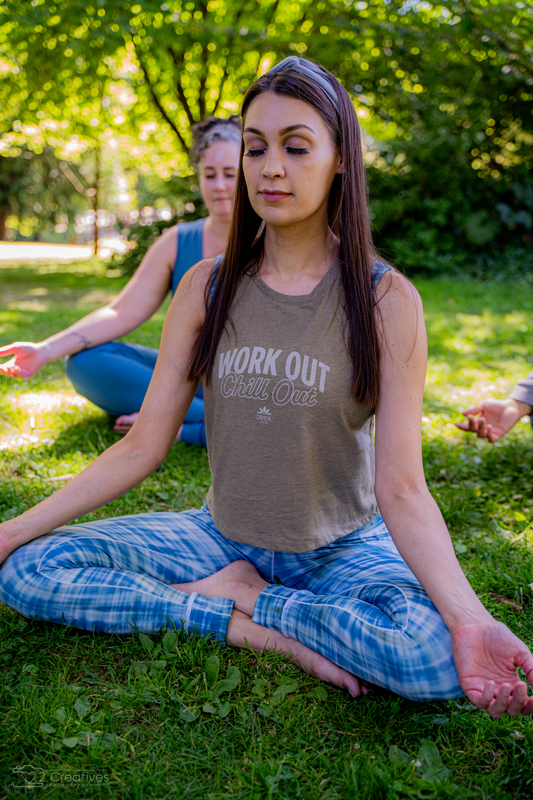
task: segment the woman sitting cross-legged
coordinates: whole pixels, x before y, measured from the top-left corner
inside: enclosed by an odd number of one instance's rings
[[[417,701],[466,696],[494,717],[532,713],[533,703],[518,667],[533,681],[533,659],[526,646],[483,608],[458,565],[446,526],[425,484],[421,455],[421,413],[426,361],[426,342],[421,301],[409,281],[378,261],[371,245],[360,137],[355,111],[347,92],[331,74],[304,59],[290,57],[257,80],[249,90],[243,104],[244,146],[237,182],[234,218],[225,257],[201,261],[184,276],[167,315],[158,363],[138,420],[128,434],[67,485],[23,515],[0,525],[0,599],[23,615],[105,632],[151,631],[172,624],[237,647],[279,649],[310,673],[359,695],[362,681],[374,683]],[[142,481],[164,461],[201,378],[203,382],[212,484],[204,508],[185,512],[140,514],[57,528],[111,501]]]

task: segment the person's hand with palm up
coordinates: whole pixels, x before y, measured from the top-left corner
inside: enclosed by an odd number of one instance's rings
[[[533,714],[533,696],[528,696],[528,686],[518,675],[518,667],[522,669],[530,685],[533,685],[533,657],[527,647],[504,624],[492,619],[486,622],[475,622],[461,626],[451,631],[453,653],[460,684],[466,695],[476,707],[484,709],[494,718],[499,718],[506,713],[511,716],[528,715]]]
[[[15,342],[0,348],[0,358],[11,355],[12,359],[0,365],[0,375],[4,375],[11,378],[26,379],[33,377],[40,369],[48,363],[48,358],[46,352],[46,347],[39,343],[27,342]]]
[[[461,430],[474,433],[480,438],[486,438],[489,442],[494,443],[500,439],[524,416],[531,414],[532,408],[527,404],[512,398],[507,398],[503,400],[489,399],[462,412],[468,421],[454,424]]]

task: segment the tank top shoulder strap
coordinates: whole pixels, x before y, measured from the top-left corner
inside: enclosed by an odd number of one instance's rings
[[[217,255],[214,262],[213,267],[213,282],[211,288],[210,297],[210,301],[212,301],[216,283],[216,279],[218,271],[224,259],[224,254],[222,253]]]
[[[381,277],[388,271],[395,271],[392,267],[382,263],[376,260],[371,274],[372,282],[372,293],[374,293]]]
[[[177,252],[176,259],[172,276],[172,294],[174,294],[183,276],[192,266],[203,258],[202,247],[203,228],[205,219],[201,219],[188,223],[180,223],[177,227]]]

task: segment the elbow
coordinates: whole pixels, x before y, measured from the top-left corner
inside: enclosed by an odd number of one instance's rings
[[[158,444],[151,443],[149,445],[139,437],[133,427],[119,444],[123,444],[129,463],[136,466],[136,471],[143,475],[142,480],[163,465],[167,457],[169,448],[165,448]]]
[[[378,506],[383,513],[398,507],[405,509],[416,508],[422,503],[427,501],[431,496],[424,480],[420,481],[408,478],[392,481],[389,480],[381,482],[376,479],[375,493]]]

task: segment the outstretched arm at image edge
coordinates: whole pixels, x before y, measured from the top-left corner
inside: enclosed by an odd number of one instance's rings
[[[0,525],[0,562],[20,545],[107,504],[140,483],[163,462],[184,418],[197,387],[186,379],[190,353],[205,316],[204,287],[210,272],[210,265],[203,262],[190,270],[183,279],[169,310],[164,327],[160,353],[153,377],[136,423],[125,438],[108,449],[74,479],[40,503],[19,516]]]
[[[415,289],[399,274],[381,280],[377,292],[381,333],[381,383],[379,407],[376,411],[376,497],[385,522],[400,553],[440,613],[451,634],[454,659],[462,689],[471,701],[494,717],[533,713],[533,697],[527,698],[527,685],[519,679],[517,668],[521,667],[533,685],[533,659],[527,647],[504,625],[494,620],[473,591],[457,560],[445,522],[426,485],[421,455],[421,418],[427,356],[426,335],[421,301]]]
[[[456,427],[467,432],[474,433],[480,438],[485,438],[491,443],[495,443],[508,433],[521,418],[531,414],[532,406],[518,399],[513,396],[514,388],[510,397],[503,399],[487,399],[476,405],[462,412],[468,421],[455,423]]]

